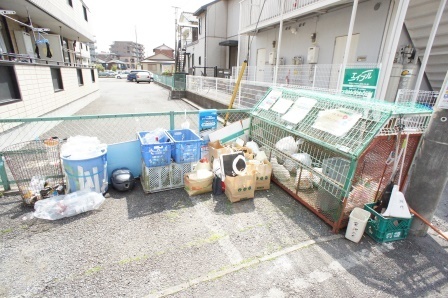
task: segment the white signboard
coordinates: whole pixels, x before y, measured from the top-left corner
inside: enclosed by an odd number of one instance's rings
[[[297,100],[291,108],[282,118],[282,119],[291,123],[296,124],[303,120],[312,108],[313,108],[317,101],[315,99],[303,97],[301,97],[297,99]]]
[[[269,110],[273,104],[277,101],[277,99],[281,97],[282,93],[282,91],[278,90],[272,90],[266,97],[260,105],[260,108],[265,110]]]
[[[316,121],[312,127],[326,132],[334,135],[338,137],[344,136],[356,123],[360,119],[362,115],[354,111],[342,108],[338,109],[326,110],[319,112]]]
[[[273,111],[282,114],[286,113],[286,112],[291,106],[294,102],[291,100],[280,98],[273,106],[271,109]]]

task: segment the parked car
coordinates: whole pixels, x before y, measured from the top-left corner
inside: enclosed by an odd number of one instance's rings
[[[127,77],[130,72],[128,71],[122,71],[122,72],[117,74],[116,76],[115,74],[115,78],[120,79],[122,79],[127,78]]]
[[[136,75],[136,82],[138,83],[142,82],[146,82],[151,83],[152,80],[153,82],[153,78],[152,73],[151,73],[148,71],[144,71],[140,72],[137,72]]]
[[[129,81],[133,81],[132,82],[136,81],[136,74],[140,72],[149,72],[146,70],[131,70],[127,77],[128,82]]]
[[[107,77],[110,75],[106,72],[98,72],[98,77]]]

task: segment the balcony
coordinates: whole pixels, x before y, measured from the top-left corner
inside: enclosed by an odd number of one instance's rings
[[[281,19],[285,20],[312,15],[320,11],[325,8],[334,7],[347,4],[347,0],[284,0],[284,4],[283,17],[281,7],[282,0],[243,0],[241,3],[241,26],[240,33],[243,34],[253,32],[279,23]]]

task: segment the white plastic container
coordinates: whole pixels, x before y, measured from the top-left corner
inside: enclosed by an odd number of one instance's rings
[[[352,211],[349,217],[349,220],[348,225],[346,231],[345,237],[350,240],[356,243],[358,243],[360,240],[364,232],[366,225],[371,214],[370,212],[357,207],[355,207]]]

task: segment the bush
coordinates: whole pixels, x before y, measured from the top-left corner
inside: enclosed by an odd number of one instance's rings
[[[117,66],[115,65],[114,64],[111,68],[111,70],[115,72],[116,70],[117,72]]]
[[[101,64],[97,64],[96,67],[98,71],[99,72],[103,72],[105,70],[103,66]]]

